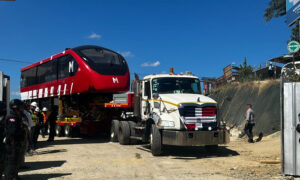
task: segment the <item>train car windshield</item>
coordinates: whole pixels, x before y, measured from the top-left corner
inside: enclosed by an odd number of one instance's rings
[[[121,56],[116,53],[113,52],[105,49],[99,48],[89,48],[85,49],[82,49],[76,52],[85,60],[85,61],[90,67],[91,68],[97,72],[104,75],[125,75],[127,71],[127,67],[125,59]]]

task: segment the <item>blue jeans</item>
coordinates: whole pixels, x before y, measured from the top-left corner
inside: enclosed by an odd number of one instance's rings
[[[252,131],[254,124],[250,123],[249,123],[245,126],[244,131],[246,135],[247,133],[248,138],[252,140],[253,140],[253,132]]]

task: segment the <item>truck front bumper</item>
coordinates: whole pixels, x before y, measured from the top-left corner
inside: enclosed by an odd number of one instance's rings
[[[162,143],[165,145],[186,146],[198,146],[211,145],[226,144],[230,142],[229,133],[227,130],[215,131],[178,131],[166,130],[162,130]]]

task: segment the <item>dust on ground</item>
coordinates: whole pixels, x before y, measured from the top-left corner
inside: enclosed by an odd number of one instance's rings
[[[202,147],[165,147],[163,156],[157,157],[153,157],[147,145],[130,145],[124,146],[117,143],[112,143],[105,139],[60,138],[56,138],[54,142],[47,142],[43,138],[39,143],[39,148],[36,155],[26,157],[28,169],[25,169],[20,172],[20,178],[29,180],[36,179],[80,179],[106,179],[110,180],[117,179],[123,180],[124,179],[163,179],[161,180],[187,179],[286,179],[280,175],[281,171],[281,164],[276,162],[280,160],[280,135],[277,133],[265,138],[260,142],[252,144],[247,143],[245,139],[232,138],[233,140],[229,145],[220,146],[218,151],[214,153],[208,152]],[[260,162],[266,160],[275,162],[275,164],[266,164]]]

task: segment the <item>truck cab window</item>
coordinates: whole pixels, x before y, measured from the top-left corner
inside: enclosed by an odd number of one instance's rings
[[[150,84],[150,81],[146,81],[145,84],[144,92],[144,96],[148,96],[146,97],[151,98]]]

